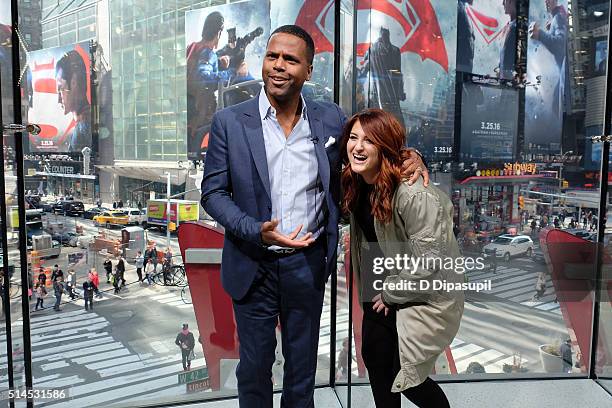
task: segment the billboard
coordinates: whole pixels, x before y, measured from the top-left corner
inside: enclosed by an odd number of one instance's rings
[[[516,0],[458,0],[457,7],[457,71],[482,75],[498,76],[505,79],[512,79],[516,57],[516,17],[517,13]]]
[[[473,83],[467,82],[463,84],[461,108],[461,125],[460,160],[513,161],[515,156],[515,149],[518,131],[517,127],[518,113],[518,90],[506,87],[485,86]]]
[[[603,37],[595,38],[594,44],[595,52],[592,54],[594,58],[593,62],[592,75],[595,76],[604,75],[606,74],[607,58],[607,38]]]
[[[26,75],[26,90],[28,101],[28,120],[41,126],[40,135],[30,135],[30,143],[31,151],[55,153],[60,152],[80,152],[86,146],[91,147],[92,141],[91,106],[91,63],[89,42],[82,42],[78,44],[32,51],[27,54],[28,71]]]
[[[270,33],[270,5],[268,0],[258,0],[204,8],[190,11],[185,14],[187,67],[186,77],[187,85],[187,122],[188,158],[194,160],[202,159],[206,150],[212,117],[217,110],[249,99],[261,89],[261,69],[267,41]]]
[[[560,150],[563,114],[567,109],[568,85],[567,48],[568,22],[567,0],[560,0],[556,2],[550,2],[543,0],[530,1],[529,12],[528,47],[527,54],[527,80],[531,85],[526,87],[525,95],[525,153],[558,154]]]
[[[1,97],[3,117],[1,118],[4,123],[13,123],[12,112],[12,67],[12,61],[11,38],[12,34],[11,25],[11,4],[10,0],[0,0],[0,78],[2,82],[1,93]]]
[[[455,70],[457,5],[443,0],[358,0],[357,5],[357,48],[356,65],[357,87],[355,91],[358,111],[370,107],[380,108],[392,113],[407,130],[407,143],[418,149],[430,159],[448,158],[452,150],[454,126]]]

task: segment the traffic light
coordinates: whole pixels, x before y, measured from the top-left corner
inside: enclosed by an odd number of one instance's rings
[[[518,207],[520,210],[524,209],[524,196],[519,196],[518,199]]]

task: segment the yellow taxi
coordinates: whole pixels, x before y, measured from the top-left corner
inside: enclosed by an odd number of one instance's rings
[[[108,228],[114,225],[127,225],[129,222],[129,216],[125,213],[121,211],[114,211],[104,211],[100,214],[93,217],[94,223],[98,226],[104,225]]]

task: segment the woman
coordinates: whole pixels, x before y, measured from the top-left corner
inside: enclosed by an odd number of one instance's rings
[[[411,185],[401,179],[400,169],[403,158],[404,129],[392,115],[376,108],[355,115],[347,122],[341,147],[344,166],[342,174],[343,211],[351,216],[351,262],[354,276],[361,281],[360,291],[364,312],[362,332],[362,355],[368,370],[376,407],[401,407],[400,392],[419,407],[449,408],[449,403],[441,388],[429,377],[437,358],[452,341],[458,330],[463,310],[464,295],[462,291],[447,291],[419,290],[421,281],[443,280],[454,283],[463,282],[463,275],[454,272],[447,262],[423,262],[415,269],[390,270],[387,275],[374,275],[374,268],[362,268],[364,263],[377,257],[395,258],[397,254],[414,259],[438,258],[456,260],[459,256],[459,249],[453,234],[452,204],[447,196],[434,186],[424,187],[421,179]],[[395,290],[384,285],[382,293],[374,282],[377,278],[387,285],[403,281],[416,282],[416,289]]]

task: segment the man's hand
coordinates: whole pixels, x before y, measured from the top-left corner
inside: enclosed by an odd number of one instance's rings
[[[219,57],[218,62],[219,66],[220,67],[218,68],[223,70],[228,68],[229,66],[230,61],[230,57],[226,55]]]
[[[312,238],[312,233],[309,232],[299,239],[295,239],[303,227],[300,225],[292,232],[288,235],[285,235],[276,230],[279,222],[276,218],[272,220],[264,222],[261,227],[261,234],[262,242],[268,245],[276,245],[289,248],[304,248],[316,241]]]
[[[373,309],[375,312],[379,313],[384,310],[385,317],[386,316],[387,316],[389,312],[390,309],[383,303],[381,294],[377,294],[372,300],[374,302]]]
[[[408,153],[408,158],[402,163],[402,167],[401,172],[402,178],[409,178],[408,184],[411,185],[419,179],[419,177],[423,177],[423,183],[426,188],[429,183],[429,175],[428,171],[423,162],[419,154],[418,154],[412,149],[407,148],[404,152]]]
[[[247,76],[248,74],[248,66],[246,62],[244,61],[243,61],[238,68],[236,72],[236,75],[239,76]]]

